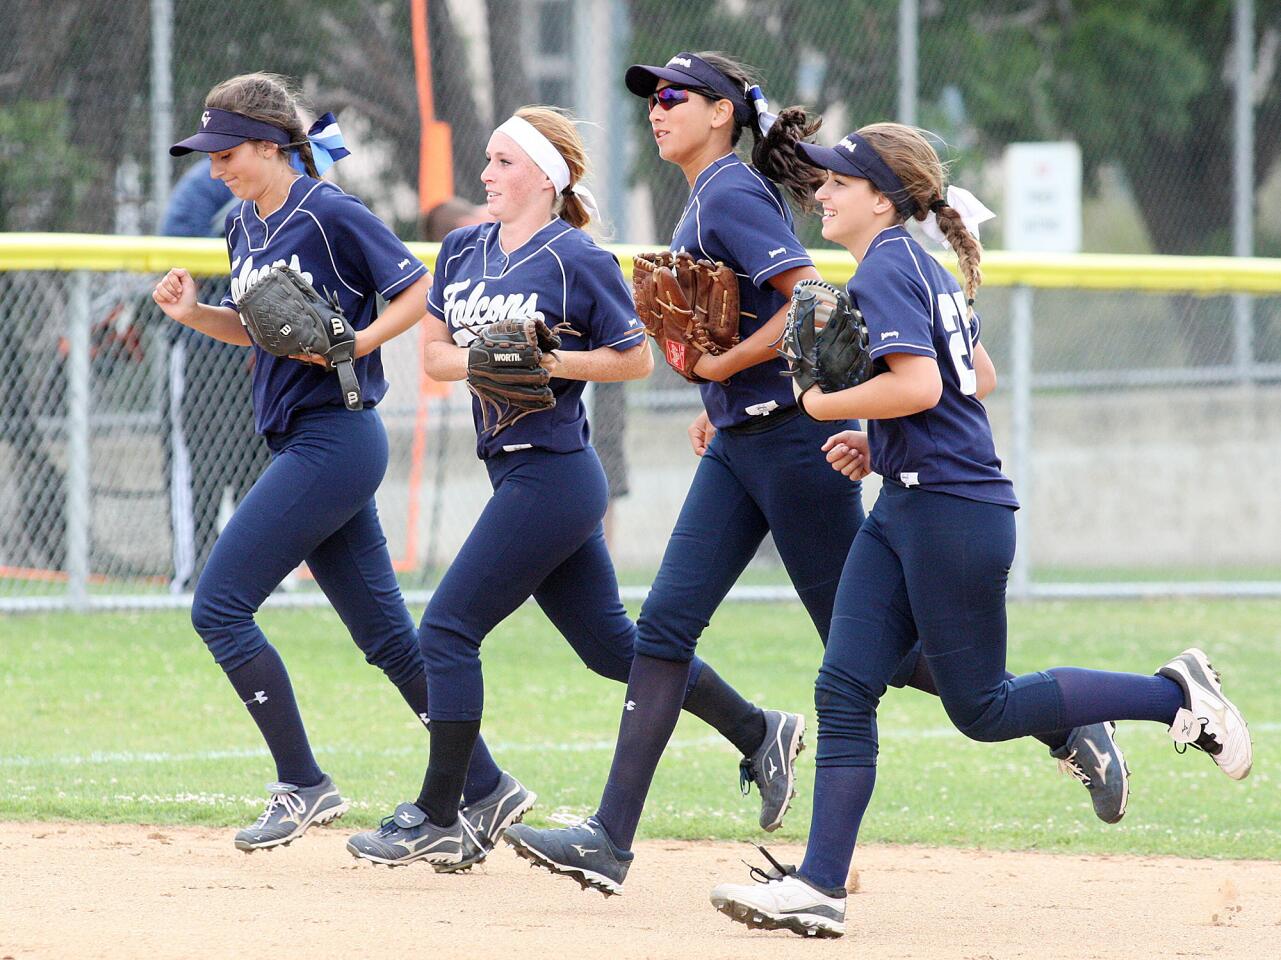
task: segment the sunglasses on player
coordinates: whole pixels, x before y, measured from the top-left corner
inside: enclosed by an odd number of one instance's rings
[[[697,89],[669,86],[658,90],[647,98],[651,112],[657,104],[665,111],[669,111],[676,105],[687,102],[691,93],[713,100],[724,99],[718,94]]]

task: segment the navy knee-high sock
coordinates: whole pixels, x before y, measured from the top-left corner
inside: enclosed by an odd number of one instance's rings
[[[228,678],[258,727],[275,761],[278,781],[303,787],[314,786],[325,777],[313,755],[297,705],[287,671],[277,651],[269,644],[252,659],[227,673]]]
[[[861,821],[875,787],[876,766],[824,766],[816,769],[812,818],[805,855],[798,872],[815,886],[826,889],[844,889]]]
[[[653,775],[678,719],[686,692],[690,663],[663,660],[637,654],[631,665],[626,695],[613,762],[596,817],[616,846],[624,850],[630,850]]]
[[[496,788],[501,776],[501,772],[482,738],[478,737],[474,746],[463,792],[463,803],[469,803],[486,796]],[[428,727],[428,690],[425,669],[398,686],[399,693],[424,725]]]
[[[762,709],[744,698],[707,664],[702,662],[697,678],[685,699],[683,708],[706,722],[728,739],[745,756],[750,756],[761,744],[765,736],[766,728],[764,713]]]
[[[1072,727],[1108,720],[1147,720],[1169,725],[1184,702],[1182,690],[1175,682],[1165,677],[1061,667],[1044,671],[1057,681],[1060,689],[1065,725]]]
[[[430,723],[430,756],[422,788],[416,804],[433,824],[442,827],[452,826],[457,820],[459,807],[467,776],[468,764],[479,736],[480,721],[438,721]]]

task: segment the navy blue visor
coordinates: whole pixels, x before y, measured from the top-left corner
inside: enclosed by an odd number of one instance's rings
[[[814,166],[847,176],[865,179],[891,200],[900,214],[905,217],[913,216],[917,211],[917,203],[908,193],[902,182],[870,144],[857,133],[850,133],[832,148],[808,143],[796,143],[796,150],[803,160]]]
[[[203,110],[199,132],[170,147],[170,156],[181,156],[194,152],[212,153],[226,151],[247,140],[264,140],[284,146],[292,142],[289,134],[280,127],[234,112],[211,108]]]
[[[660,81],[666,81],[670,84],[695,90],[710,90],[733,104],[735,118],[744,124],[752,121],[753,113],[743,90],[739,89],[737,84],[714,67],[693,53],[681,52],[674,56],[663,66],[634,64],[626,71],[625,82],[630,92],[645,99],[654,93]]]

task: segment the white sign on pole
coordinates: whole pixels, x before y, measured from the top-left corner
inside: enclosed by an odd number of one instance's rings
[[[1074,142],[1045,142],[1041,143],[1015,143],[1007,147],[1005,158],[1006,187],[1003,223],[1005,248],[1012,251],[1074,253],[1081,250],[1081,213],[1082,169],[1080,147]]]

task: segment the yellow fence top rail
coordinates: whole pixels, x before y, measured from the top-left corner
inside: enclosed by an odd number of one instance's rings
[[[1230,293],[1281,294],[1281,259],[1087,254],[1067,255],[1033,254],[987,251],[982,263],[985,285],[996,287],[1027,286],[1036,288],[1186,292],[1208,295]],[[183,266],[196,275],[212,276],[227,273],[226,247],[221,240],[52,233],[0,233],[0,271],[44,270],[57,271],[124,271],[161,274],[173,266]],[[854,259],[843,251],[817,250],[811,253],[820,272],[829,282],[844,283],[855,270]],[[633,254],[650,247],[630,245],[609,245],[629,273]],[[433,266],[439,244],[410,243],[411,251]],[[955,271],[954,257],[942,256],[942,261]]]

